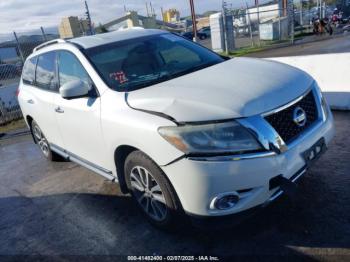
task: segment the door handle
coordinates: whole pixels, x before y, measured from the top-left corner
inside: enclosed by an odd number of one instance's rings
[[[58,106],[59,107],[55,108],[55,111],[58,113],[64,113],[64,110]]]
[[[34,100],[30,99],[26,101],[28,102],[26,103],[30,104],[34,104]]]

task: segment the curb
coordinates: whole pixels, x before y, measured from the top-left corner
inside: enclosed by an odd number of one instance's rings
[[[300,45],[312,43],[324,41],[336,38],[344,37],[347,34],[341,33],[340,34],[336,34],[331,36],[326,36],[322,37],[322,35],[319,39],[315,39],[307,41],[303,41],[303,37],[302,39],[296,39],[293,44],[289,42],[271,45],[266,46],[266,48],[262,47],[262,49],[254,52],[248,53],[245,55],[242,56],[248,56],[251,54],[261,53],[272,49],[276,49],[289,47],[294,46],[300,46]],[[235,57],[233,56],[235,55],[231,56],[229,57]]]
[[[0,140],[4,140],[9,139],[20,136],[22,136],[30,134],[30,131],[28,130],[19,130],[21,131],[16,131],[8,133],[0,133]]]

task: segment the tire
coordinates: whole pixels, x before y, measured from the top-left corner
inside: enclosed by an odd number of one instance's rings
[[[31,124],[31,131],[34,139],[36,143],[39,147],[42,153],[45,157],[47,159],[50,161],[62,161],[63,159],[63,157],[59,155],[55,152],[51,150],[49,143],[41,130],[38,124],[33,120]]]
[[[133,151],[126,159],[124,168],[126,183],[129,190],[132,196],[148,219],[152,224],[160,228],[169,230],[174,229],[181,225],[180,221],[183,216],[182,208],[175,192],[172,186],[161,169],[157,165],[157,164],[146,155],[140,151]]]

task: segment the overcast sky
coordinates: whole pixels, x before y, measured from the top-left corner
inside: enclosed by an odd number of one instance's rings
[[[38,33],[41,25],[48,31],[57,31],[57,27],[62,17],[69,16],[84,16],[84,0],[0,0],[0,40],[4,40],[14,31],[21,33],[35,30],[39,30],[33,33]],[[124,3],[128,10],[133,10],[137,11],[141,14],[146,14],[145,0],[88,0],[89,7],[91,12],[92,19],[95,24],[103,23],[116,18],[124,14]],[[160,9],[162,6],[164,10],[170,8],[177,8],[180,12],[182,16],[190,15],[189,0],[152,0],[152,5],[156,12],[158,18],[160,18]],[[197,13],[202,13],[209,10],[219,10],[222,2],[221,0],[194,0]],[[241,7],[245,6],[245,2],[251,3],[255,0],[228,0],[227,2],[235,7]],[[260,0],[260,2],[265,2],[268,0]]]

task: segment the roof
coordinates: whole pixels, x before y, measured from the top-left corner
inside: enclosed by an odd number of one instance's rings
[[[80,37],[68,40],[67,42],[69,42],[77,44],[81,46],[86,49],[94,47],[101,45],[130,39],[146,36],[154,35],[162,33],[166,33],[166,31],[155,29],[132,28],[132,29],[121,30],[108,33],[100,34],[89,36]]]

